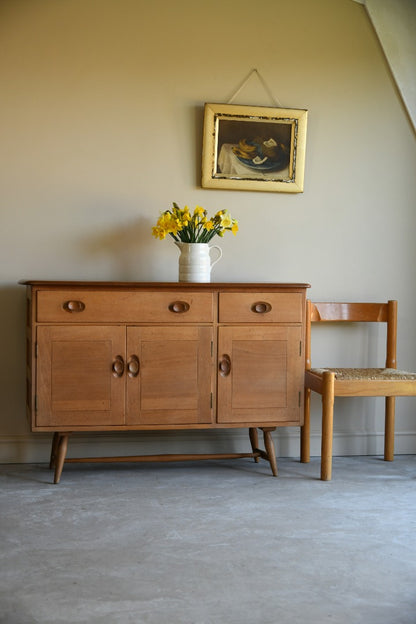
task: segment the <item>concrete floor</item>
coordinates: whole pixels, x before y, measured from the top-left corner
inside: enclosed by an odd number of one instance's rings
[[[0,624],[323,624],[416,624],[416,456],[398,456],[392,464],[375,457],[334,458],[333,482],[320,482],[318,457],[305,466],[294,459],[278,458],[279,478],[272,478],[266,462],[258,464],[246,459],[169,464],[74,464],[65,466],[60,485],[52,485],[52,474],[45,465],[9,465],[0,467]]]

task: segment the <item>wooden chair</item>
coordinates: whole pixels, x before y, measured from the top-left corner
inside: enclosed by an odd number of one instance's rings
[[[305,383],[305,401],[304,424],[301,433],[301,461],[308,462],[310,458],[310,404],[311,390],[322,395],[321,480],[331,480],[332,472],[333,410],[335,396],[385,396],[385,424],[384,457],[385,461],[394,461],[394,434],[395,396],[416,396],[416,373],[397,370],[396,357],[397,323],[397,301],[389,301],[385,303],[313,303],[308,300],[306,318],[306,339],[305,356],[306,360]],[[311,368],[311,324],[315,322],[327,322],[331,323],[356,322],[387,323],[386,360],[385,368]]]

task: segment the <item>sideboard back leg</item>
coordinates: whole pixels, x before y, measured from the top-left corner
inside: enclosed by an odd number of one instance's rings
[[[249,434],[252,450],[255,454],[258,450],[258,433],[257,428],[249,428]],[[259,463],[259,456],[255,456],[253,460],[257,463]]]

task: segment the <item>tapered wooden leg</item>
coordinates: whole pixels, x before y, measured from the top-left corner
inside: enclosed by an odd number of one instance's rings
[[[57,484],[59,483],[67,451],[69,433],[59,433],[57,452],[55,460],[55,464],[54,483]]]
[[[275,450],[271,434],[271,432],[275,430],[275,427],[272,428],[262,428],[264,436],[264,442],[265,448],[267,455],[268,460],[270,464],[273,476],[278,477],[278,471]]]
[[[394,461],[394,439],[395,417],[395,397],[386,397],[385,402],[385,428],[384,451],[384,461]]]
[[[310,388],[305,388],[304,407],[304,424],[301,428],[300,451],[301,458],[301,462],[306,463],[310,462],[310,408],[311,392]]]
[[[257,451],[258,449],[258,433],[257,428],[249,428],[249,435],[252,449],[253,453]],[[255,463],[259,463],[259,458],[257,455],[254,459]]]
[[[59,433],[55,432],[53,435],[51,450],[50,460],[49,467],[50,469],[54,468],[55,464],[56,457],[59,441]]]
[[[332,454],[333,432],[333,419],[334,397],[334,386],[335,374],[328,371],[323,374],[322,405],[322,430],[321,453],[321,480],[331,480],[332,476]]]

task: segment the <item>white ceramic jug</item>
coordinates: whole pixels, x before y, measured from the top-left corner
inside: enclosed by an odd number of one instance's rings
[[[179,282],[210,282],[210,276],[212,267],[219,261],[222,256],[222,251],[220,247],[216,245],[211,246],[207,243],[189,243],[175,242],[180,251],[179,264]],[[210,251],[214,249],[218,253],[218,257],[213,261],[211,261]]]

